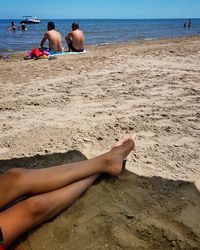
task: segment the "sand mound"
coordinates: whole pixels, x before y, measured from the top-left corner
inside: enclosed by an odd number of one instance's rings
[[[116,178],[104,176],[95,183],[86,194],[81,197],[72,207],[53,220],[40,226],[28,234],[24,236],[16,249],[38,250],[47,249],[55,250],[60,249],[68,250],[91,249],[155,249],[200,249],[200,215],[199,211],[200,203],[200,194],[192,183],[168,180],[157,177],[148,178],[139,176],[125,170],[121,176]],[[48,156],[37,156],[32,158],[16,159],[9,161],[1,161],[0,167],[3,165],[9,167],[16,165],[20,165],[32,167],[50,166],[54,164],[84,159],[85,158],[79,151],[71,151],[66,154],[59,154]]]

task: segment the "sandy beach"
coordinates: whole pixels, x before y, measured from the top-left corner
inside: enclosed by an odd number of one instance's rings
[[[136,149],[128,158],[126,165],[127,170],[119,179],[106,178],[93,187],[68,211],[30,234],[24,241],[26,249],[130,249],[200,249],[200,194],[193,183],[200,178],[200,159],[199,155],[200,137],[200,37],[193,37],[168,39],[87,47],[87,54],[61,56],[54,60],[23,60],[23,56],[17,55],[9,59],[0,60],[0,172],[15,165],[30,167],[50,166],[54,162],[52,156],[57,155],[56,163],[80,160],[82,156],[90,158],[105,152],[110,149],[117,139],[128,133],[137,133]],[[69,151],[74,153],[68,159],[65,153]],[[46,242],[40,247],[34,243],[40,241]],[[52,248],[46,246],[53,243]]]

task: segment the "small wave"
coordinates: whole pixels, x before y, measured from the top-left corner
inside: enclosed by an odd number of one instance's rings
[[[99,43],[101,44],[96,44],[95,47],[103,46],[113,44],[111,43]]]
[[[28,53],[28,50],[22,51],[12,51],[14,50],[10,51],[11,50],[7,51],[3,51],[1,52],[0,50],[0,55],[10,55],[23,54]]]
[[[156,38],[144,38],[145,42],[146,41],[156,40]]]

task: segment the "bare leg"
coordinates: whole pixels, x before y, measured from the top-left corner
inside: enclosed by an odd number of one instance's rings
[[[34,196],[26,200],[20,202],[0,214],[0,226],[2,230],[6,248],[24,233],[36,226],[54,217],[72,205],[91,185],[97,179],[98,175],[94,175],[82,180],[76,182],[72,184],[54,191]]]
[[[11,170],[0,176],[0,184],[1,182],[0,191],[0,207],[4,207],[5,205],[19,197],[26,195],[30,195],[39,194],[47,192],[61,188],[81,179],[94,175],[103,173],[107,173],[116,176],[120,173],[122,169],[122,165],[123,161],[134,147],[134,139],[129,137],[124,140],[115,147],[109,152],[95,158],[85,161],[70,164],[66,164],[45,169],[30,170],[26,169],[17,169]]]

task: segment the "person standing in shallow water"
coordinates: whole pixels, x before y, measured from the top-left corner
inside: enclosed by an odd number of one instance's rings
[[[109,174],[113,176],[117,176],[121,173],[124,160],[135,147],[135,136],[130,135],[119,141],[117,143],[109,152],[89,160],[75,163],[61,165],[42,169],[25,169],[19,168],[11,169],[0,175],[0,212],[0,249],[3,249],[9,246],[24,233],[42,223],[54,217],[71,206],[94,182],[102,173]],[[24,199],[7,208],[6,207],[13,201],[15,201],[23,196]]]
[[[22,22],[18,29],[19,30],[26,31],[27,29],[27,28],[26,24]]]
[[[84,50],[84,39],[85,41],[83,30],[82,32],[79,28],[79,24],[75,23],[73,23],[72,26],[72,31],[67,35],[66,35],[65,39],[68,45],[68,51],[77,52],[83,52]]]
[[[191,28],[192,22],[190,19],[188,23],[188,28]]]
[[[16,31],[16,25],[14,21],[12,21],[11,23],[11,27],[10,25],[9,30]]]
[[[47,31],[42,39],[41,43],[40,44],[39,49],[42,51],[47,48],[43,47],[47,39],[49,42],[49,47],[48,49],[53,52],[62,52],[62,41],[61,34],[57,31],[55,30],[55,26],[54,22],[49,22],[47,26],[48,31]]]

